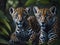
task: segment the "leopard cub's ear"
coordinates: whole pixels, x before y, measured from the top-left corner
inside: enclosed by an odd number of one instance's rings
[[[36,6],[34,6],[33,9],[34,14],[37,14],[39,10],[40,9]]]
[[[56,7],[54,6],[53,5],[50,9],[51,14],[56,15]]]
[[[9,12],[12,16],[14,12],[14,8],[12,7],[9,8]]]
[[[29,15],[30,11],[31,11],[30,8],[31,7],[26,7],[25,9],[25,13]]]

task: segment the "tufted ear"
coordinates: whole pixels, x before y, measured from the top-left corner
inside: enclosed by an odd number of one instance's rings
[[[14,8],[12,7],[9,8],[9,12],[12,16],[14,13]]]
[[[56,7],[54,6],[53,5],[50,9],[51,14],[56,15]]]
[[[34,6],[33,9],[34,14],[37,14],[39,10],[40,9],[36,6]]]

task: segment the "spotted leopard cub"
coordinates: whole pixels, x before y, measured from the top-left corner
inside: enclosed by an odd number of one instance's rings
[[[39,43],[41,44],[46,43],[50,44],[48,43],[52,43],[52,41],[56,40],[58,36],[57,35],[57,26],[56,22],[57,22],[56,12],[56,8],[57,7],[53,6],[50,8],[39,8],[36,6],[34,6],[33,9],[34,14],[41,28],[40,31]]]
[[[19,7],[15,8],[11,7],[9,10],[10,14],[11,15],[16,26],[15,31],[15,32],[11,34],[11,37],[10,42],[12,42],[13,40],[13,44],[10,45],[15,45],[15,43],[14,42],[18,42],[19,43],[16,45],[20,45],[18,44],[23,45],[26,45],[26,41],[27,42],[29,38],[32,33],[31,29],[28,27],[28,23],[26,19],[26,17],[28,14],[28,12],[30,8],[26,7],[28,8]]]
[[[23,29],[23,21],[24,23],[23,19],[23,15],[24,17],[23,12],[26,10],[24,8],[20,7],[16,8],[10,7],[9,10],[10,15],[11,15],[14,22],[16,26],[15,30],[16,31],[12,33],[10,37],[10,42],[14,41],[13,42],[13,43],[16,42],[20,41],[19,40],[17,37],[19,34],[21,29],[22,31]]]

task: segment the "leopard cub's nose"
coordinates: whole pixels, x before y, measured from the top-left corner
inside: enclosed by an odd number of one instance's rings
[[[42,22],[42,24],[45,24],[45,22]]]

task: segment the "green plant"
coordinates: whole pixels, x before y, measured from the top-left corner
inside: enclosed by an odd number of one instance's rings
[[[11,28],[9,22],[9,21],[2,11],[0,11],[0,44],[8,44],[8,40],[10,39],[9,36],[10,35],[9,32],[11,33]]]
[[[19,3],[18,0],[7,0],[6,7],[6,9],[10,9],[8,8],[12,6],[13,7],[17,7],[18,3]]]

